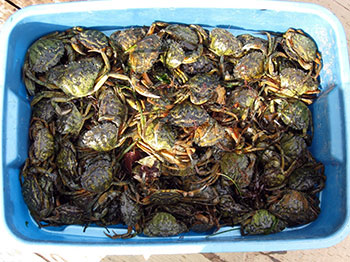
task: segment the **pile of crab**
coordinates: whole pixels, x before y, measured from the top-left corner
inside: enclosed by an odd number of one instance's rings
[[[259,37],[249,34],[234,35],[224,28],[205,29],[198,25],[172,24],[154,21],[153,25],[116,31],[109,36],[97,30],[77,27],[43,36],[29,47],[23,68],[23,78],[31,101],[32,115],[29,132],[30,146],[27,159],[20,175],[23,197],[33,218],[40,226],[91,225],[115,228],[127,226],[127,232],[120,234],[107,230],[106,235],[112,238],[126,238],[141,234],[148,236],[171,236],[190,231],[211,234],[221,227],[239,225],[242,235],[276,233],[287,227],[294,227],[314,221],[320,212],[318,194],[324,188],[325,180],[323,164],[318,162],[308,149],[312,141],[312,116],[308,107],[320,92],[319,74],[322,66],[320,54],[314,41],[301,30],[290,29],[283,33],[261,32]]]

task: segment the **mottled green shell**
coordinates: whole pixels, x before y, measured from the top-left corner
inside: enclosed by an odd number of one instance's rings
[[[303,34],[297,32],[287,31],[288,32],[283,35],[286,39],[286,44],[288,47],[290,49],[305,62],[312,62],[316,59],[317,49],[316,43],[309,37]]]
[[[221,172],[231,178],[240,188],[248,186],[252,180],[255,168],[254,167],[256,158],[256,154],[238,154],[231,152],[227,152],[229,153],[225,153],[221,159],[220,164]]]
[[[186,42],[191,44],[194,45],[198,44],[199,40],[197,33],[188,26],[184,25],[176,24],[170,24],[172,25],[168,25],[164,30],[164,31],[172,36],[172,38],[173,38],[179,42]]]
[[[78,164],[76,156],[76,152],[73,144],[68,140],[67,140],[62,143],[60,150],[57,155],[56,158],[56,163],[58,168],[65,173],[67,173],[73,176],[76,172]]]
[[[145,227],[143,233],[147,236],[151,236],[149,237],[155,236],[164,237],[177,235],[187,231],[188,230],[186,226],[186,225],[181,222],[176,220],[176,218],[172,215],[168,213],[164,212],[160,212],[155,214],[151,221],[147,223]]]
[[[284,192],[283,197],[278,201],[274,203],[269,207],[269,211],[279,218],[283,220],[290,226],[296,226],[308,223],[316,219],[320,210],[316,207],[313,208],[310,203],[307,199],[305,194],[301,192],[294,190],[289,190]]]
[[[199,126],[203,124],[204,122],[208,121],[210,117],[208,113],[204,109],[199,106],[195,105],[188,101],[176,105],[169,113],[168,118],[170,122],[171,123],[177,126],[182,127],[188,127]]]
[[[107,36],[103,33],[97,30],[83,30],[83,31],[76,35],[76,39],[84,46],[89,49],[100,50],[101,50],[107,47],[109,43]]]
[[[183,198],[183,194],[177,191],[168,189],[170,190],[159,190],[153,193],[149,196],[150,203],[154,204],[163,205],[167,205],[174,204],[180,202]]]
[[[214,145],[224,139],[225,135],[225,130],[215,119],[211,118],[210,119],[210,120],[197,128],[196,128],[194,137],[193,142],[197,144],[198,146],[203,147],[209,147]]]
[[[118,97],[115,93],[113,89],[109,88],[102,91],[99,97],[99,102],[98,121],[104,121],[106,120],[111,121],[118,126],[118,127],[122,125],[125,118],[125,115],[127,111],[126,107]]]
[[[242,223],[242,231],[244,235],[270,234],[279,232],[283,230],[286,226],[286,223],[275,216],[266,210],[263,209],[255,211],[254,215],[246,221]]]
[[[237,114],[238,116],[242,116],[243,114],[247,114],[250,108],[253,112],[254,110],[254,105],[257,100],[258,96],[258,92],[255,89],[242,87],[237,87],[239,88],[235,88],[227,98],[227,104],[233,109],[231,109],[233,113]]]
[[[284,133],[281,140],[281,147],[285,156],[289,157],[292,159],[296,159],[302,156],[303,152],[305,152],[307,145],[304,138],[295,134],[291,133]]]
[[[81,184],[84,189],[88,191],[96,193],[103,192],[109,188],[111,184],[113,179],[113,175],[111,162],[108,157],[103,158],[103,157],[98,156],[97,159],[93,159],[88,162],[83,173],[81,177]]]
[[[135,203],[127,194],[126,192],[123,192],[120,197],[120,209],[122,217],[123,222],[127,225],[132,227],[136,225],[140,219],[142,215],[142,210],[139,204]]]
[[[199,105],[205,103],[211,99],[219,83],[217,77],[213,75],[203,74],[197,74],[188,81],[187,85],[191,93],[190,98],[191,102],[196,105]]]
[[[257,51],[253,51],[244,56],[240,59],[238,63],[235,67],[233,71],[234,75],[235,78],[242,79],[246,81],[250,81],[253,80],[258,79],[263,75],[264,71],[265,55],[264,57],[263,53]]]
[[[64,54],[65,50],[64,45],[61,40],[46,38],[48,39],[40,39],[34,42],[28,50],[28,57],[30,68],[35,72],[45,72],[47,71],[58,63]]]
[[[318,91],[319,83],[311,78],[308,78],[305,72],[299,69],[293,68],[286,68],[281,71],[280,75],[281,87],[283,88],[283,92],[282,90],[284,96],[293,97],[299,97],[307,92],[313,91],[317,92]]]
[[[53,203],[53,199],[50,195],[43,191],[39,184],[37,179],[34,174],[28,174],[30,175],[24,176],[24,180],[22,184],[22,189],[21,187],[23,198],[29,209],[33,215],[38,217],[43,218],[50,214],[52,210]]]
[[[231,55],[236,57],[241,55],[242,51],[242,44],[235,36],[225,29],[221,28],[214,28],[210,33],[210,50],[212,50],[216,55],[220,56],[224,56],[224,55],[228,56]]]
[[[69,103],[69,108],[72,110],[68,113],[63,115],[59,115],[57,121],[56,120],[57,127],[57,131],[61,133],[62,134],[71,134],[78,135],[84,123],[84,120],[82,115],[77,108],[73,103]]]
[[[143,140],[155,150],[158,151],[162,150],[166,150],[171,151],[173,148],[175,143],[176,133],[172,127],[166,124],[159,121],[154,121],[147,125],[144,133]]]
[[[171,42],[166,53],[165,60],[164,62],[167,67],[172,68],[176,68],[181,65],[185,58],[185,52],[182,48],[179,43],[175,42]]]
[[[87,147],[93,149],[97,151],[108,151],[113,149],[117,146],[118,140],[118,128],[115,124],[111,123],[105,123],[95,126],[89,130],[84,132],[81,136],[81,141],[80,141],[83,147]]]
[[[143,39],[145,36],[147,32],[144,28],[131,28],[124,30],[115,32],[110,35],[110,39],[111,45],[115,48],[119,48],[125,51],[132,47],[134,45],[139,41]]]
[[[54,154],[54,138],[50,131],[45,127],[41,127],[43,128],[38,129],[34,138],[34,141],[32,145],[32,149],[36,160],[40,161],[41,162],[45,161]]]
[[[60,225],[64,225],[83,224],[87,222],[83,220],[86,213],[84,210],[76,206],[70,205],[69,203],[65,203],[56,207],[53,211],[54,216],[44,219],[44,221],[49,222]]]
[[[133,71],[138,74],[144,73],[148,71],[153,65],[157,61],[161,47],[162,42],[158,35],[151,35],[146,37],[142,40],[137,43],[135,48],[130,52],[129,57],[129,63]]]
[[[294,129],[299,130],[307,129],[309,127],[311,119],[310,120],[311,114],[311,113],[309,109],[303,102],[298,100],[292,101],[281,100],[277,107],[277,111],[281,114],[281,118],[284,123]]]
[[[84,58],[78,61],[73,61],[65,65],[60,65],[53,68],[49,71],[47,77],[49,82],[55,85],[60,88],[63,92],[69,96],[78,98],[79,97],[84,97],[91,94],[95,91],[94,86],[99,73],[103,66],[102,60],[96,57],[92,57],[88,58]]]
[[[36,118],[41,119],[48,123],[52,121],[56,113],[54,107],[53,107],[51,102],[50,99],[42,99],[32,107],[32,117]]]

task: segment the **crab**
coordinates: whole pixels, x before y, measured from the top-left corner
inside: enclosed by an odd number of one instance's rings
[[[109,53],[109,41],[106,35],[98,30],[88,29],[84,29],[81,27],[74,27],[67,31],[72,31],[74,35],[71,39],[71,44],[74,50],[78,53],[82,55],[86,55],[84,48],[89,52],[96,52],[100,54],[103,59],[105,66],[104,70],[104,74],[108,73],[110,69],[110,65],[108,57],[106,53]]]
[[[242,48],[243,46],[240,40],[238,39],[231,33],[225,29],[221,28],[215,28],[211,30],[210,35],[210,44],[209,48],[212,52],[221,57],[225,56],[229,56],[240,57],[242,54]]]
[[[100,193],[105,191],[111,186],[113,178],[113,173],[114,169],[119,167],[114,160],[112,160],[110,155],[105,153],[103,154],[99,154],[88,159],[84,162],[83,171],[81,175],[81,184],[82,188],[90,192],[96,193]]]
[[[179,80],[180,82],[185,83],[188,79],[185,73],[183,73],[179,67],[182,64],[186,64],[195,62],[202,55],[203,51],[203,47],[202,42],[208,38],[206,31],[202,27],[198,26],[191,25],[189,26],[177,24],[170,24],[160,31],[160,35],[168,34],[173,39],[165,43],[169,43],[166,52],[164,56],[164,64],[175,73],[175,75]],[[187,49],[190,52],[186,52]]]
[[[239,190],[248,186],[251,182],[255,171],[256,155],[252,153],[244,154],[239,154],[227,152],[221,157],[220,163],[221,173],[223,173],[225,178],[224,180],[229,184],[234,184]]]
[[[59,174],[61,178],[63,184],[70,189],[75,190],[79,190],[80,188],[78,180],[78,174],[77,167],[78,169],[77,153],[74,144],[68,139],[62,139],[60,142],[60,148],[55,159]]]
[[[140,139],[137,144],[138,147],[149,154],[154,156],[162,162],[166,161],[170,163],[178,166],[183,168],[186,163],[190,162],[190,157],[194,150],[190,145],[181,142],[176,140],[177,133],[172,127],[167,125],[163,122],[157,119],[148,123],[143,129],[139,127],[138,135]]]
[[[200,105],[205,103],[212,99],[217,87],[219,84],[218,77],[214,75],[204,74],[197,74],[188,81],[183,87],[185,91],[185,93],[180,95],[180,97],[174,102],[177,103],[184,101],[188,97],[190,97],[190,101],[195,105]]]
[[[261,78],[265,71],[265,62],[266,58],[264,54],[262,52],[256,51],[252,51],[254,52],[250,52],[242,57],[235,66],[233,72],[234,77],[238,79],[242,79],[246,82],[248,82],[256,80]]]
[[[306,224],[314,221],[317,217],[320,211],[317,201],[311,197],[304,193],[294,190],[285,190],[281,192],[276,192],[276,194],[272,196],[268,199],[268,203],[271,203],[268,209],[268,211],[275,215],[277,217],[285,221],[288,226],[296,226]]]
[[[271,92],[281,97],[293,98],[301,100],[307,104],[311,104],[313,101],[313,96],[320,93],[319,85],[318,81],[310,77],[303,71],[299,69],[293,68],[284,68],[280,73],[280,75],[274,79],[264,78],[261,83],[263,87],[265,93]]]
[[[29,48],[26,55],[26,59],[23,68],[23,76],[26,87],[29,95],[35,95],[35,86],[34,82],[42,85],[44,83],[37,78],[36,73],[44,73],[59,63],[59,62],[65,53],[65,46],[63,42],[59,37],[58,34],[51,34],[40,38],[33,43]]]
[[[136,27],[134,28],[129,28],[124,30],[120,30],[116,31],[110,35],[109,39],[111,46],[115,49],[120,49],[124,52],[128,50],[134,46],[134,45],[145,37],[147,32],[145,27]]]
[[[169,213],[163,212],[157,212],[148,223],[147,222],[143,231],[143,234],[150,237],[153,236],[161,236],[159,237],[172,236],[177,235],[185,232],[188,231],[188,230],[185,224],[179,221],[177,221],[175,217]]]
[[[141,74],[147,72],[153,65],[157,60],[160,53],[161,47],[162,41],[161,43],[161,38],[157,35],[151,35],[147,36],[140,41],[136,43],[136,45],[128,51],[129,53],[129,63],[132,70],[134,72],[137,74]]]
[[[27,159],[20,175],[21,187],[23,198],[29,209],[31,214],[40,226],[41,225],[39,221],[44,218],[49,216],[55,207],[54,186],[56,182],[57,176],[51,169],[47,170],[44,168],[33,166],[32,167]]]
[[[284,124],[293,129],[298,130],[302,130],[305,135],[307,131],[311,124],[311,110],[307,107],[305,103],[299,100],[288,99],[276,99],[271,102],[278,104],[276,111]]]
[[[225,128],[220,125],[215,119],[211,118],[210,118],[208,122],[206,122],[195,129],[195,132],[193,140],[194,143],[201,147],[208,147],[213,146],[221,141],[224,137],[226,133],[225,132]]]
[[[122,193],[120,197],[120,212],[122,217],[122,221],[128,226],[128,230],[127,233],[121,235],[117,234],[113,231],[113,235],[105,233],[105,235],[113,239],[117,239],[122,238],[124,239],[133,237],[141,231],[140,225],[139,225],[143,212],[140,205],[133,200],[130,195],[131,194],[129,189],[128,189]],[[135,232],[133,233],[133,229],[135,229]]]
[[[192,127],[197,126],[197,127],[208,121],[210,117],[208,113],[201,107],[197,105],[193,105],[192,103],[188,101],[184,101],[184,102],[177,104],[171,109],[169,113],[165,119],[175,126],[184,127]]]
[[[89,148],[100,152],[105,151],[109,151],[120,146],[124,143],[127,138],[132,137],[132,133],[123,135],[118,127],[114,123],[108,122],[104,122],[94,126],[89,130],[80,133],[79,139],[78,143],[80,147],[85,148]]]
[[[52,215],[43,219],[43,221],[47,222],[49,226],[65,225],[82,224],[86,224],[87,220],[87,215],[85,211],[79,207],[72,205],[68,203],[66,203],[56,207],[52,212]]]
[[[247,235],[268,234],[277,233],[281,231],[286,227],[286,223],[285,222],[274,215],[267,210],[263,209],[262,209],[252,212],[246,220],[242,222],[241,229],[242,236],[243,235]]]
[[[127,112],[127,108],[120,98],[118,96],[116,91],[111,88],[104,88],[100,94],[98,100],[99,100],[98,121],[102,122],[103,121],[110,121],[114,123],[117,127],[121,127],[126,122]]]
[[[47,81],[63,91],[68,97],[77,98],[84,97],[94,93],[102,86],[105,80],[102,77],[102,82],[98,81],[99,74],[103,66],[103,62],[99,58],[95,57],[87,57],[80,60],[71,62],[66,65],[59,65],[51,69],[47,74]]]
[[[314,70],[315,72],[312,78],[317,78],[319,74],[322,67],[322,59],[321,54],[317,51],[317,47],[315,42],[301,30],[296,30],[290,27],[283,35],[282,46],[287,55],[292,59],[297,61],[303,69],[311,72]]]
[[[53,136],[46,122],[40,119],[32,119],[34,120],[30,128],[30,137],[33,141],[33,142],[29,150],[29,157],[32,164],[38,164],[43,162],[51,158],[54,154],[54,147],[55,141]]]
[[[67,102],[64,106],[65,107],[60,107],[58,117],[56,121],[57,131],[63,135],[67,134],[78,135],[80,132],[84,124],[85,120],[91,117],[92,116],[91,114],[87,116],[83,115],[78,109],[75,105],[75,104],[71,102]]]

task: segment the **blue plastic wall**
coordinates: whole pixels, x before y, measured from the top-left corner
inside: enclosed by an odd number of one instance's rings
[[[77,9],[59,9],[56,13],[53,8],[48,8],[51,14],[47,14],[41,9],[23,9],[22,18],[14,25],[10,24],[5,53],[6,60],[5,67],[0,69],[4,82],[0,84],[3,89],[2,127],[2,166],[1,173],[3,184],[5,219],[6,224],[15,237],[22,241],[59,244],[94,245],[98,244],[111,245],[161,245],[176,244],[180,245],[197,244],[204,244],[203,252],[278,250],[321,247],[333,244],[341,239],[348,230],[349,208],[347,145],[347,128],[345,101],[349,100],[348,81],[349,72],[345,37],[339,23],[330,13],[316,6],[313,8],[295,5],[293,10],[251,9],[239,9],[219,8],[213,9],[191,8],[103,10],[87,12],[82,12]],[[149,25],[156,20],[200,24],[209,29],[213,27],[223,27],[230,30],[235,34],[252,33],[258,30],[285,31],[290,27],[301,28],[314,38],[323,57],[324,67],[321,74],[322,95],[312,106],[315,131],[311,150],[317,160],[324,162],[327,179],[326,188],[321,194],[321,214],[315,222],[302,227],[289,229],[281,233],[265,236],[240,236],[239,231],[233,231],[208,238],[204,235],[191,233],[185,234],[180,237],[160,238],[137,237],[126,240],[112,240],[104,236],[105,228],[90,226],[84,233],[82,227],[78,226],[38,228],[30,216],[22,198],[19,180],[19,172],[27,156],[28,146],[28,131],[31,112],[25,88],[20,75],[26,51],[33,41],[43,35],[56,30],[63,30],[76,25],[95,28],[103,31],[108,35],[118,29],[133,26]],[[117,232],[126,232],[121,227]]]

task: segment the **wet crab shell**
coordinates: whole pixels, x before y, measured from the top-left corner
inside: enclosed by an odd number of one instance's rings
[[[88,49],[97,50],[102,50],[106,48],[109,44],[109,42],[107,36],[103,33],[97,30],[92,30],[88,29],[86,30],[82,29],[82,31],[78,33],[75,37],[80,43]]]
[[[118,128],[115,124],[106,122],[108,123],[104,123],[97,125],[81,134],[79,140],[79,144],[83,147],[87,147],[93,149],[97,151],[108,151],[113,149],[117,146],[118,140]]]
[[[124,51],[128,50],[130,48],[145,37],[147,32],[145,28],[129,28],[121,31],[117,31],[111,34],[109,39],[112,47],[117,48],[119,48]]]
[[[268,210],[273,214],[286,222],[288,226],[296,226],[308,223],[316,219],[319,212],[319,208],[309,201],[307,195],[301,192],[294,190],[286,190],[283,194],[281,199],[271,204]]]
[[[111,160],[108,155],[102,154],[104,155],[98,155],[96,158],[88,160],[84,171],[81,176],[81,184],[84,189],[90,192],[98,193],[103,192],[109,188],[112,182],[113,178],[113,169]]]
[[[141,218],[142,214],[142,210],[139,204],[135,203],[128,195],[128,193],[124,192],[123,192],[120,197],[120,210],[123,222],[127,225],[132,227],[136,225]]]
[[[199,126],[208,121],[210,117],[208,113],[204,109],[199,106],[195,105],[188,101],[185,101],[184,103],[178,104],[170,111],[168,117],[167,115],[167,120],[171,123],[176,126],[183,127],[188,127]]]
[[[36,161],[42,162],[47,160],[49,158],[54,155],[54,150],[55,140],[49,129],[44,126],[39,122],[38,121],[33,124],[35,131],[33,131],[34,138],[34,142],[31,146],[31,150],[33,153]]]
[[[151,35],[146,37],[137,43],[135,48],[130,52],[129,57],[129,63],[133,71],[137,74],[145,73],[151,68],[158,58],[161,48],[162,41],[158,35]]]
[[[282,95],[290,97],[299,97],[307,93],[314,92],[316,93],[319,92],[319,83],[312,78],[307,77],[306,73],[303,71],[299,69],[295,68],[284,68],[283,70],[282,68],[280,75],[280,79],[282,90]]]
[[[71,97],[77,98],[82,97],[89,95],[95,91],[94,88],[95,82],[103,65],[102,60],[97,57],[87,57],[89,58],[84,58],[78,61],[73,61],[65,65],[59,65],[53,68],[48,72],[47,76],[48,82],[52,83],[61,89],[66,94]]]
[[[229,177],[241,188],[247,187],[250,184],[254,174],[256,157],[255,154],[250,153],[248,154],[239,154],[228,152],[223,155],[221,159],[220,164],[221,172]],[[228,178],[227,180],[231,182]]]
[[[48,192],[44,192],[39,183],[37,178],[35,174],[31,174],[24,177],[24,181],[23,181],[21,190],[22,190],[23,199],[31,212],[34,216],[39,218],[43,218],[47,216],[51,213],[54,206],[54,199],[52,194]]]
[[[185,43],[190,43],[188,44],[194,45],[198,44],[199,40],[197,33],[188,26],[186,25],[174,24],[170,24],[172,25],[168,25],[163,31],[169,34],[172,38],[181,43],[182,42],[185,46]]]
[[[155,150],[158,151],[163,150],[167,150],[171,151],[173,148],[175,143],[176,133],[174,129],[170,126],[162,122],[156,120],[146,126],[143,138],[143,140],[148,144]]]
[[[164,212],[159,212],[154,215],[151,221],[147,223],[143,231],[143,233],[147,236],[158,236],[162,237],[171,236],[177,235],[182,233],[188,231],[186,225],[181,222],[177,221],[176,218],[172,215],[168,213]]]
[[[308,62],[314,62],[317,56],[317,48],[316,44],[312,39],[301,32],[298,32],[292,29],[289,29],[283,36],[285,40],[285,45],[283,46],[286,52],[291,55],[294,59],[298,59],[299,56],[303,61]]]
[[[57,130],[59,133],[64,134],[71,134],[78,135],[82,127],[83,127],[84,121],[83,117],[75,105],[73,104],[74,103],[66,105],[72,110],[68,113],[63,115],[59,115],[57,121],[56,119]]]
[[[263,53],[257,51],[253,51],[242,57],[234,68],[233,73],[235,78],[240,79],[244,79],[242,80],[249,81],[259,79],[264,73],[265,57]]]
[[[219,83],[218,79],[217,77],[213,75],[203,74],[198,74],[196,75],[190,79],[186,85],[190,91],[190,99],[192,103],[196,105],[200,105],[205,103],[211,99]]]
[[[284,123],[288,126],[297,130],[301,130],[306,129],[309,127],[311,121],[310,117],[311,113],[308,107],[302,101],[296,100],[295,101],[291,100],[285,101],[287,100],[281,100],[277,107],[277,111],[281,114],[281,118]]]
[[[64,44],[61,40],[48,38],[46,39],[40,39],[34,42],[28,50],[28,57],[30,68],[35,72],[45,72],[57,64],[63,56],[65,52]]]
[[[286,227],[286,223],[272,214],[268,211],[264,209],[260,209],[260,210],[255,211],[253,215],[247,220],[242,223],[241,231],[243,235],[250,235],[267,234],[276,233],[281,231]]]
[[[99,102],[98,121],[102,122],[106,120],[111,121],[119,127],[123,124],[127,110],[126,107],[111,88],[109,88],[102,91],[99,97]]]
[[[241,56],[242,52],[242,44],[235,36],[225,29],[221,28],[215,28],[211,30],[210,35],[210,50],[219,56],[227,56],[231,55],[235,57]]]

